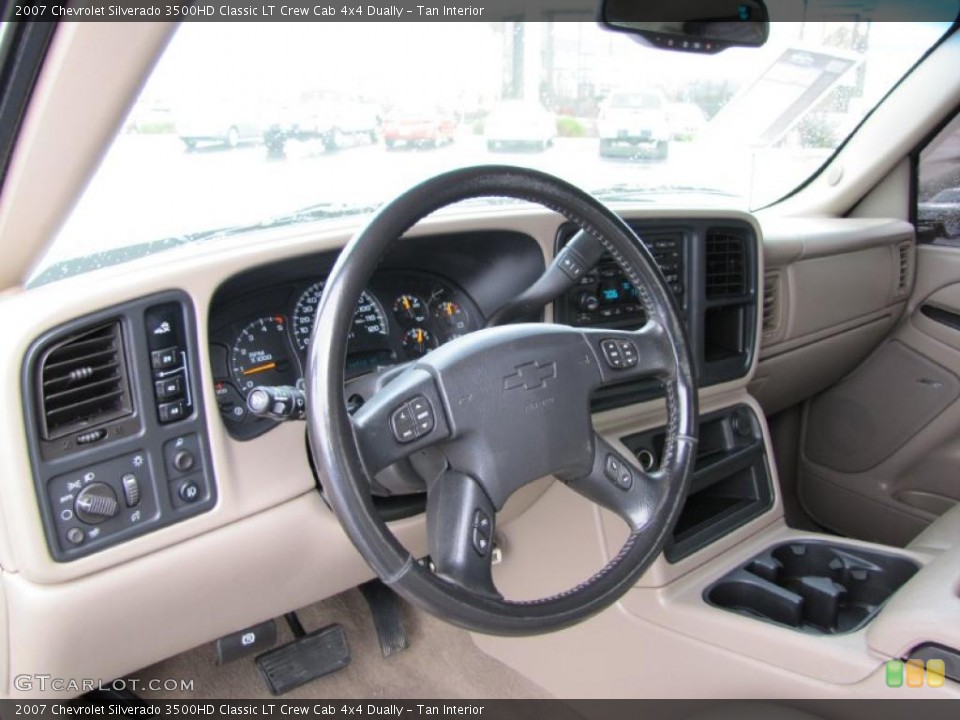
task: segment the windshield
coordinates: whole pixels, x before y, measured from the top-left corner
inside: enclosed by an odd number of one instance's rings
[[[550,172],[594,193],[602,200],[759,208],[780,199],[816,172],[850,132],[949,27],[946,23],[841,22],[773,23],[768,44],[759,49],[732,49],[710,56],[655,50],[590,22],[531,22],[403,23],[401,32],[391,23],[183,23],[171,41],[96,174],[31,280],[34,285],[168,248],[293,222],[334,222],[363,215],[420,180],[449,169],[476,164],[518,164]]]
[[[621,109],[659,109],[661,105],[661,101],[659,96],[653,93],[632,93],[628,94],[618,93],[611,96],[610,108]]]

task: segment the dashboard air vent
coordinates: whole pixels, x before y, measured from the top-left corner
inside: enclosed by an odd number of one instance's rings
[[[766,274],[764,279],[763,294],[762,325],[762,332],[765,337],[774,336],[778,333],[781,323],[781,304],[780,300],[781,290],[781,276],[779,272]]]
[[[747,290],[746,242],[743,236],[729,231],[708,231],[706,238],[706,300],[715,300],[743,296]]]
[[[57,342],[43,354],[37,374],[44,438],[50,440],[132,414],[132,406],[124,356],[122,333],[119,321],[115,321],[84,330]]]
[[[898,272],[897,279],[896,294],[900,295],[906,293],[909,288],[911,271],[911,243],[902,243],[897,249]]]

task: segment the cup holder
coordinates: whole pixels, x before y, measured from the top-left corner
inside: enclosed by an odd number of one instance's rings
[[[802,541],[774,546],[728,574],[707,588],[703,597],[712,605],[745,615],[769,621],[801,631],[818,634],[835,634],[849,632],[860,628],[876,614],[884,602],[920,569],[919,564],[905,557],[816,541]]]

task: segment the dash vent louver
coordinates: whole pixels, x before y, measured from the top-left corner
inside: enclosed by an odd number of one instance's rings
[[[899,294],[906,292],[909,286],[911,269],[911,247],[909,243],[903,243],[898,248],[898,275],[896,292]]]
[[[781,284],[781,278],[780,273],[769,273],[764,277],[762,319],[762,332],[764,336],[774,335],[779,331],[781,322],[780,302]]]
[[[36,373],[40,404],[43,436],[48,441],[132,414],[132,405],[124,353],[122,330],[119,322],[113,321],[83,330],[55,343],[42,356]]]
[[[707,233],[705,253],[706,261],[706,274],[705,283],[707,300],[717,300],[742,296],[747,292],[746,240],[742,235],[728,231],[711,230]]]

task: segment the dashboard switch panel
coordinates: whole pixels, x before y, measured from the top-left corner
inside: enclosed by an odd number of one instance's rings
[[[151,350],[151,367],[153,375],[153,393],[156,404],[158,419],[161,424],[171,424],[182,420],[192,412],[192,405],[189,390],[189,370],[187,366],[182,312],[178,303],[168,303],[149,308],[145,314],[145,328],[148,346]]]
[[[58,562],[69,562],[210,510],[216,502],[217,494],[207,434],[206,418],[199,386],[196,328],[190,299],[184,293],[173,291],[139,299],[75,320],[40,337],[28,351],[23,367],[24,411],[38,501],[51,555]],[[116,323],[129,379],[131,414],[119,423],[109,417],[100,422],[93,418],[75,436],[66,450],[52,453],[43,439],[37,376],[43,354],[66,338],[107,323]]]

